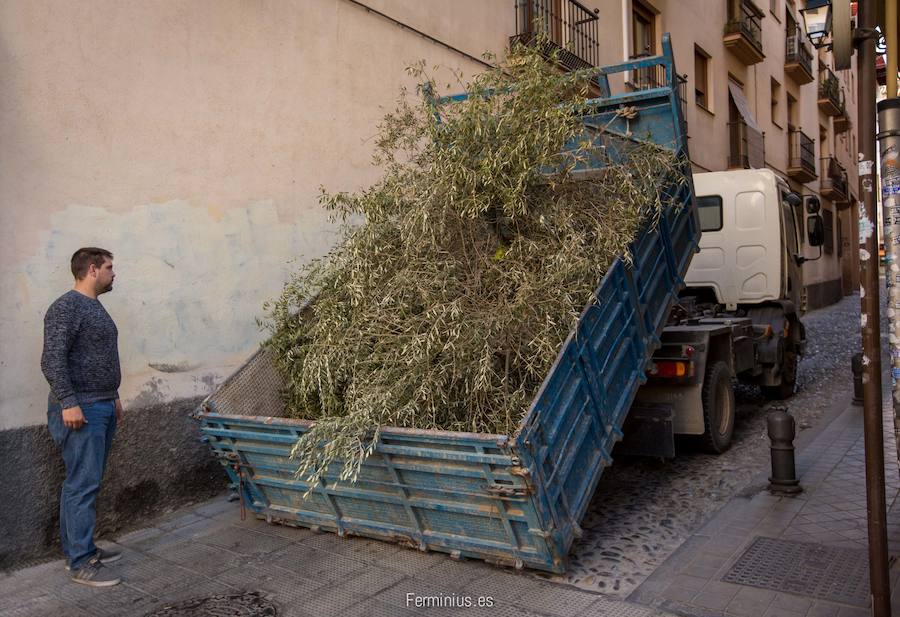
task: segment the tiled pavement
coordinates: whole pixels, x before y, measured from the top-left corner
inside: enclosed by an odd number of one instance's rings
[[[355,538],[342,539],[332,534],[267,524],[252,517],[240,522],[238,505],[221,497],[194,508],[187,508],[147,528],[116,539],[125,556],[116,566],[126,582],[113,588],[94,590],[69,582],[60,560],[16,572],[0,579],[0,616],[27,617],[143,616],[185,600],[257,590],[274,603],[281,617],[448,615],[507,617],[562,617],[568,615],[590,616],[645,617],[669,615],[665,611],[618,600],[474,561],[456,562],[447,556],[421,552],[378,541]],[[435,597],[477,604],[479,597],[492,598],[492,608],[415,608],[415,598]]]
[[[805,491],[794,497],[773,496],[765,490],[765,478],[726,505],[642,584],[628,599],[642,604],[659,607],[683,615],[768,617],[865,616],[870,614],[867,598],[860,602],[848,597],[840,601],[808,586],[807,595],[769,588],[735,584],[723,580],[757,537],[787,541],[763,543],[781,546],[784,551],[798,547],[797,542],[841,549],[831,552],[846,557],[831,566],[832,591],[861,571],[867,576],[867,531],[862,409],[845,400],[836,405],[836,417],[818,433],[798,445],[797,474]],[[900,554],[900,489],[890,404],[887,400],[884,428],[888,533],[891,554]],[[900,615],[900,568],[894,566],[890,574],[894,613]],[[850,570],[861,561],[865,567]],[[861,588],[865,592],[868,588],[864,580]],[[796,571],[795,578],[804,574]]]
[[[158,520],[152,526],[115,539],[125,555],[118,568],[126,582],[111,589],[95,590],[69,583],[60,560],[0,577],[0,615],[12,617],[50,616],[142,616],[183,600],[257,590],[276,605],[279,615],[297,617],[439,615],[549,617],[577,616],[642,617],[672,614],[701,617],[847,617],[867,615],[864,580],[862,599],[835,597],[856,574],[847,569],[853,564],[865,574],[866,523],[861,408],[849,406],[849,396],[835,405],[830,421],[798,438],[797,469],[804,492],[794,497],[776,497],[765,491],[765,477],[733,499],[672,555],[625,602],[546,580],[537,575],[492,567],[476,561],[457,562],[444,555],[424,553],[390,544],[268,524],[250,517],[240,522],[238,505],[221,497]],[[755,541],[790,547],[827,547],[840,558],[831,565],[832,587],[804,588],[809,573],[795,568],[794,592],[723,581]],[[889,535],[892,551],[900,552],[900,488],[890,417],[885,418],[885,449]],[[413,598],[492,598],[492,608],[416,608]],[[895,613],[900,615],[900,567],[892,569]],[[773,576],[778,554],[757,573]],[[813,566],[821,566],[823,551],[818,551]]]

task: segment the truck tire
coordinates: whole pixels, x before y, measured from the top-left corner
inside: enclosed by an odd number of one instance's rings
[[[789,398],[794,394],[796,385],[798,362],[798,353],[795,345],[791,345],[785,349],[783,358],[783,364],[781,372],[782,381],[779,385],[771,386],[761,386],[762,395],[771,400],[783,400]]]
[[[708,367],[705,375],[702,392],[702,400],[705,431],[701,439],[702,448],[707,452],[714,454],[724,453],[730,446],[733,434],[735,414],[735,403],[731,372],[726,362],[718,361]]]

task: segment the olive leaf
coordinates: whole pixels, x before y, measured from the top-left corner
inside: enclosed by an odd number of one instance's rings
[[[470,79],[463,101],[437,97],[434,81],[421,62],[408,70],[423,83],[416,94],[402,92],[396,107],[379,123],[374,162],[384,173],[370,188],[354,193],[321,192],[320,202],[343,224],[341,240],[326,257],[306,263],[286,284],[280,297],[268,304],[266,326],[285,382],[285,403],[291,415],[316,421],[293,449],[298,476],[310,482],[310,493],[324,476],[355,482],[365,459],[373,452],[382,426],[513,434],[586,303],[590,302],[602,276],[617,257],[627,257],[627,247],[642,225],[653,224],[669,200],[659,188],[677,177],[681,162],[668,150],[636,140],[600,139],[604,130],[586,126],[579,117],[590,111],[590,73],[566,72],[532,48],[516,46],[501,64]],[[584,171],[598,162],[607,163],[601,173]],[[614,160],[628,160],[628,166],[612,164]]]

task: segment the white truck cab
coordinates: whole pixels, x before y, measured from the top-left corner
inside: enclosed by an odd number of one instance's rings
[[[792,204],[796,198],[785,181],[767,169],[695,173],[694,182],[701,228],[700,251],[695,255],[685,278],[687,287],[711,290],[717,302],[731,312],[740,305],[755,305],[766,302],[791,301],[799,311],[802,280],[800,249],[801,244],[795,210]]]

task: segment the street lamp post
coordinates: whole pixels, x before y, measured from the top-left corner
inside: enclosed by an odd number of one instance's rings
[[[879,258],[877,233],[875,159],[875,0],[861,0],[858,4],[858,27],[853,33],[852,42],[858,49],[857,65],[858,69],[859,193],[863,203],[859,224],[861,291],[861,321],[863,356],[863,407],[870,581],[873,615],[877,617],[891,616],[888,551],[887,546],[883,432],[879,284]],[[836,64],[849,65],[849,0],[835,0],[836,5],[832,8],[830,0],[808,0],[803,16],[810,40],[818,47],[834,45]],[[832,19],[831,9],[835,8],[834,35],[827,41]]]

